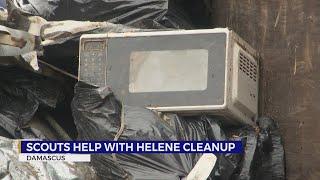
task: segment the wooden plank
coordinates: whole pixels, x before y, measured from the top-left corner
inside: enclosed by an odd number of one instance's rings
[[[230,27],[257,49],[261,54],[262,58],[261,101],[261,111],[262,115],[270,116],[278,121],[283,134],[286,154],[287,172],[288,179],[319,179],[320,175],[320,158],[318,155],[320,151],[320,120],[318,120],[320,116],[320,43],[320,0],[240,0],[209,0],[212,5],[212,24],[216,27]]]

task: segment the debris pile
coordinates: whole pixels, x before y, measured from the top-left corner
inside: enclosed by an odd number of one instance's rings
[[[256,129],[248,126],[240,127],[226,127],[219,118],[212,116],[199,116],[185,117],[174,114],[158,114],[150,110],[143,108],[127,106],[115,98],[108,87],[97,88],[77,81],[79,37],[83,34],[89,34],[111,32],[122,32],[164,30],[169,28],[182,29],[190,29],[194,28],[191,18],[178,4],[168,0],[111,0],[107,1],[99,0],[76,1],[50,0],[7,0],[5,8],[0,9],[0,136],[8,137],[0,139],[0,156],[1,162],[0,177],[15,177],[22,172],[26,179],[34,178],[63,179],[94,179],[98,177],[102,179],[179,179],[186,177],[202,154],[150,154],[92,155],[92,163],[88,164],[81,164],[59,163],[54,165],[49,163],[39,163],[31,164],[18,162],[13,149],[15,141],[7,138],[15,139],[30,138],[53,140],[162,140],[241,140],[245,146],[245,154],[225,154],[217,155],[217,162],[208,179],[285,179],[284,164],[284,152],[278,128],[275,122],[268,118],[260,118]]]

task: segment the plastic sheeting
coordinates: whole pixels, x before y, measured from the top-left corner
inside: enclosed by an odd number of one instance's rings
[[[140,29],[165,29],[169,28],[184,29],[189,29],[193,28],[192,24],[188,16],[181,7],[171,1],[165,0],[111,0],[107,1],[103,0],[88,0],[84,1],[72,0],[68,1],[58,0],[7,0],[9,16],[8,26],[29,31],[31,29],[34,34],[41,30],[40,34],[41,40],[42,51],[37,52],[37,56],[35,56],[35,52],[22,57],[28,64],[24,62],[25,66],[32,65],[33,70],[38,70],[37,63],[37,57],[44,61],[71,74],[76,75],[78,68],[78,57],[79,39],[82,34],[91,34],[113,32],[142,31]],[[50,21],[44,23],[38,15]],[[57,21],[59,20],[69,20],[67,21]],[[98,22],[100,21],[109,21],[107,22]],[[71,20],[79,20],[77,21],[69,21]]]
[[[83,180],[90,180],[97,179],[95,172],[92,167],[85,163],[59,162],[48,161],[48,162],[31,161],[27,162],[18,162],[18,140],[12,140],[0,137],[0,178],[10,180],[10,179],[29,180],[43,179],[47,179],[72,180],[76,179]]]
[[[30,128],[28,125],[35,115],[35,114],[40,106],[51,108],[54,108],[59,101],[64,97],[62,84],[55,80],[18,68],[4,67],[0,67],[0,127],[4,128],[9,134],[15,138],[46,138],[43,133],[33,128]]]
[[[84,34],[94,34],[110,32],[130,32],[141,31],[141,29],[131,28],[130,27],[118,24],[114,24],[105,22],[101,22],[79,21],[75,21],[68,20],[64,21],[56,21],[48,22],[42,26],[41,33],[41,37],[43,40],[40,45],[46,46],[56,44],[61,44],[67,41],[72,39],[75,40],[79,40],[81,35]]]
[[[226,154],[218,155],[218,160],[216,165],[210,176],[211,179],[247,179],[251,180],[260,179],[284,179],[284,153],[283,148],[277,127],[273,120],[266,118],[260,118],[259,123],[259,128],[247,127],[235,127],[229,128],[221,126],[222,121],[216,118],[207,116],[191,117],[184,117],[174,114],[165,114],[159,115],[154,112],[144,108],[122,105],[116,100],[108,87],[97,88],[80,82],[75,86],[75,95],[72,105],[74,119],[81,140],[114,140],[116,135],[120,135],[118,141],[129,140],[220,140],[231,140],[238,139],[242,140],[245,145],[245,150],[244,154]],[[194,166],[201,154],[117,154],[116,156],[108,155],[92,155],[92,163],[99,176],[104,179],[124,179],[128,178],[137,179],[179,179],[186,176]]]
[[[190,29],[192,26],[185,12],[173,3],[169,3],[169,0],[95,0],[67,0],[10,0],[22,11],[31,15],[41,16],[47,20],[54,21],[68,20],[93,21],[106,21],[118,24],[118,23],[141,28],[175,28]]]
[[[6,4],[5,0],[0,0],[0,11],[4,9],[6,9]]]

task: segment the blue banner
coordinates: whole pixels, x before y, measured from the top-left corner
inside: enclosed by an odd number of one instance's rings
[[[21,149],[20,150],[21,153],[60,153],[67,154],[65,153],[78,154],[113,153],[217,153],[243,153],[243,146],[241,141],[29,141],[23,140],[20,145]]]

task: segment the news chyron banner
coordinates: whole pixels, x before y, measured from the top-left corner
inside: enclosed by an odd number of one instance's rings
[[[27,140],[23,140],[18,143],[19,161],[58,161],[81,162],[90,162],[91,158],[90,157],[91,154],[102,154],[123,153],[121,154],[139,153],[143,154],[148,153],[211,153],[215,154],[228,153],[243,153],[243,145],[241,141],[49,141]]]

